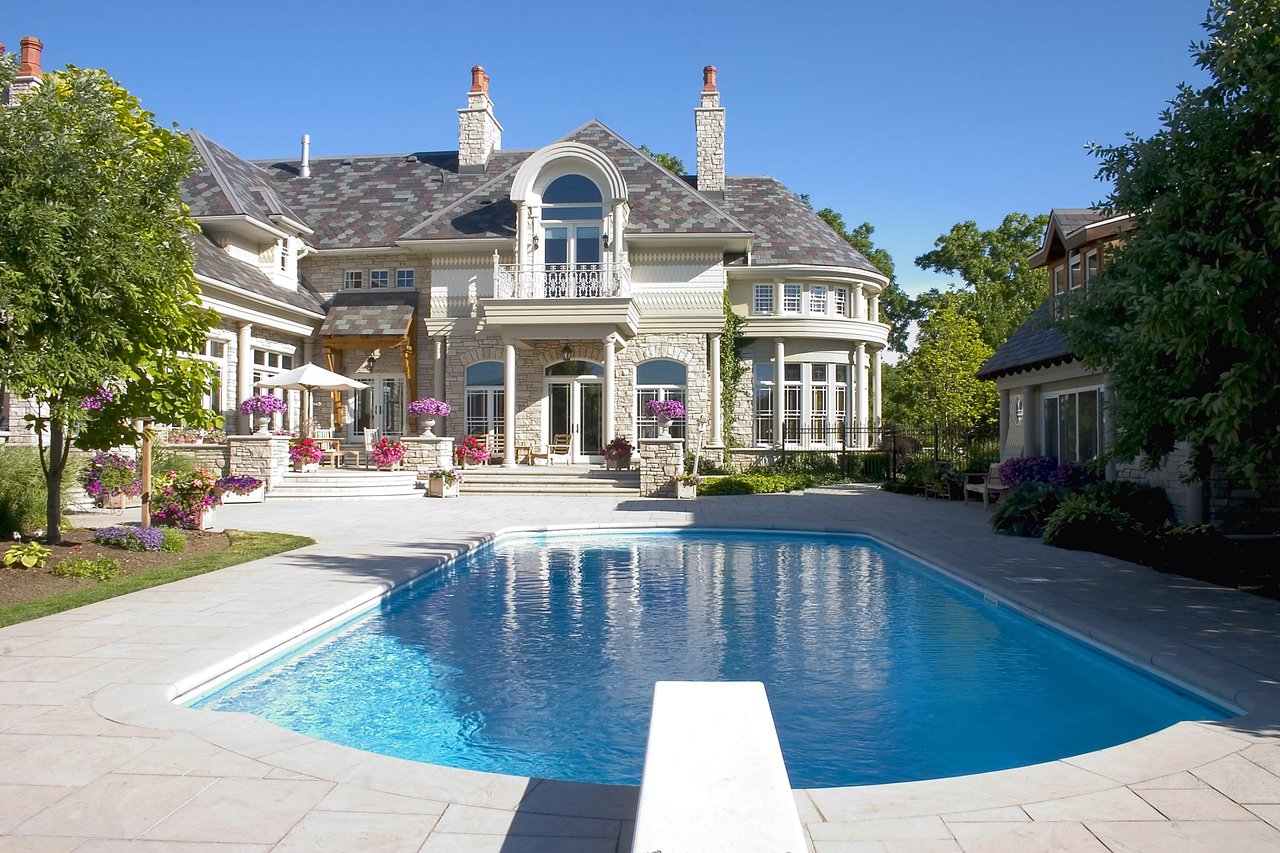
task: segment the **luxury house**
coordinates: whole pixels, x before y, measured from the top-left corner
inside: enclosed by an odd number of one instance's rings
[[[189,135],[205,166],[187,182],[184,195],[202,231],[195,238],[196,270],[206,304],[222,318],[199,356],[217,365],[219,379],[207,392],[207,404],[225,416],[229,431],[249,431],[236,406],[272,374],[311,361],[365,382],[369,389],[316,400],[314,418],[352,438],[371,426],[391,435],[412,431],[405,408],[413,398],[432,396],[451,402],[455,411],[437,431],[449,435],[485,434],[517,451],[569,436],[569,458],[589,462],[612,436],[652,436],[655,426],[642,412],[648,399],[681,399],[688,412],[672,433],[766,451],[780,443],[837,446],[880,417],[880,355],[888,339],[877,305],[887,278],[817,217],[806,202],[771,177],[726,175],[725,118],[714,66],[705,69],[695,116],[697,175],[676,175],[595,119],[536,150],[505,150],[486,72],[477,65],[458,117],[457,150],[311,158],[305,136],[300,159],[248,162],[194,129]],[[741,387],[726,388],[719,369],[727,305],[746,318]],[[11,97],[39,79],[39,41],[24,39],[22,76]],[[297,392],[289,392],[288,426],[302,420]],[[22,402],[3,400],[15,436]],[[732,395],[732,422],[722,423],[724,395]],[[504,465],[525,461],[507,451]]]

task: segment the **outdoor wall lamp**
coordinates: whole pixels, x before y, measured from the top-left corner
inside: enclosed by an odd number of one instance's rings
[[[568,362],[572,360],[573,354],[571,347],[567,342],[562,349],[561,353],[563,362]]]

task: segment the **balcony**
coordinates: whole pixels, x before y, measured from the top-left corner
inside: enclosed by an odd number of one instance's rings
[[[499,299],[545,299],[552,300],[575,299],[626,298],[630,296],[631,284],[631,271],[628,263],[550,264],[503,264],[494,262],[494,298]]]

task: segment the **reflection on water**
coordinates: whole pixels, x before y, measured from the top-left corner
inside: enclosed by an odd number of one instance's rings
[[[765,682],[793,785],[808,787],[920,779],[997,769],[1075,754],[1137,737],[1181,719],[1218,717],[1215,712],[948,583],[902,556],[861,538],[699,533],[612,534],[505,539],[384,603],[381,611],[283,665],[203,700],[202,707],[248,711],[310,735],[382,753],[475,769],[588,781],[636,783],[641,772],[653,683],[658,680],[759,680]]]

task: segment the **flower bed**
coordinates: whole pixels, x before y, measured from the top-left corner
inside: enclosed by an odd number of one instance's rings
[[[221,503],[221,491],[216,477],[203,467],[189,472],[172,471],[162,478],[153,481],[152,519],[191,529],[204,529],[211,526],[212,511]]]

